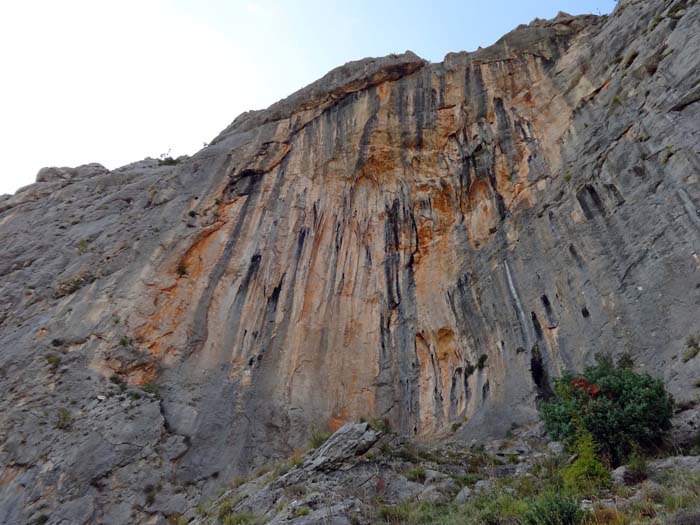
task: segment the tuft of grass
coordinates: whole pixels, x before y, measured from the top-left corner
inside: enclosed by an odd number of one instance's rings
[[[473,473],[469,472],[463,475],[452,475],[451,477],[462,487],[466,486],[469,487],[473,487],[477,481],[481,480],[483,476],[479,473]]]
[[[184,260],[181,260],[178,264],[176,270],[176,272],[179,277],[183,277],[187,276],[188,273],[186,264],[185,264]]]
[[[273,466],[269,464],[268,464],[258,467],[253,473],[254,477],[260,477],[274,470]]]
[[[222,520],[223,525],[256,525],[262,523],[259,517],[253,514],[249,513],[237,513],[233,514],[230,514],[224,517]]]
[[[561,491],[552,491],[543,493],[528,504],[528,509],[524,514],[525,522],[529,525],[550,525],[554,524],[571,525],[577,525],[583,523],[584,517],[584,513],[580,510],[578,499],[574,496]]]
[[[390,432],[391,429],[391,425],[389,420],[385,418],[384,419],[377,418],[366,421],[369,427],[374,430],[379,432],[386,433]],[[360,421],[364,422],[363,420]]]
[[[72,417],[69,411],[65,408],[62,407],[57,410],[57,419],[55,427],[60,430],[66,431],[71,429],[72,423]]]
[[[323,445],[333,433],[327,431],[323,431],[313,428],[310,435],[309,440],[309,447],[312,449],[316,449]]]
[[[665,165],[672,156],[673,156],[674,152],[673,148],[671,145],[667,145],[664,149],[663,154],[661,158],[661,162]]]
[[[120,338],[119,343],[122,346],[130,346],[132,342],[130,338],[125,336],[124,336]]]
[[[649,26],[649,30],[652,31],[656,28],[663,19],[659,16],[657,14],[652,20]]]
[[[421,467],[417,467],[408,471],[404,476],[410,481],[418,482],[420,483],[424,483],[426,479],[426,472],[425,468]]]
[[[637,484],[648,478],[648,466],[645,458],[638,447],[634,447],[624,476],[624,480],[626,484],[631,485]]]
[[[168,524],[171,525],[186,525],[188,524],[188,520],[186,517],[179,513],[174,513],[170,515],[169,515],[167,519],[168,519]]]
[[[303,454],[299,451],[295,451],[289,459],[288,464],[289,468],[298,468],[304,465],[304,459]]]
[[[218,519],[223,521],[226,517],[232,514],[233,506],[231,501],[227,500],[220,504],[217,511],[217,515]]]
[[[236,489],[248,482],[248,478],[243,476],[237,476],[232,479],[229,483],[229,485],[232,489]]]
[[[141,387],[144,392],[151,395],[155,396],[156,398],[160,398],[160,394],[158,385],[154,383],[146,383]]]
[[[78,251],[79,255],[82,255],[88,252],[88,241],[85,239],[81,239],[78,244]]]
[[[414,447],[410,443],[403,446],[391,454],[394,456],[407,462],[414,463],[419,463],[420,459],[419,455]]]
[[[310,509],[306,506],[300,506],[295,509],[292,514],[294,518],[310,515]]]
[[[382,522],[387,523],[403,523],[408,520],[410,513],[410,507],[406,503],[393,506],[383,506],[379,508],[378,515]]]
[[[127,383],[126,382],[122,377],[115,373],[110,376],[110,382],[119,387],[120,391],[123,392],[125,391],[127,387]]]
[[[56,370],[59,365],[61,361],[61,359],[59,355],[55,354],[48,354],[46,357],[47,362],[52,370]]]
[[[682,357],[683,362],[687,362],[697,356],[700,352],[700,338],[696,336],[689,336],[686,342],[687,348]]]

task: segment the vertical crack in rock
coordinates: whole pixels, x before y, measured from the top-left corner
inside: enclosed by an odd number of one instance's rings
[[[522,305],[512,277],[508,261],[504,260],[503,265],[509,292],[511,297],[513,309],[515,309],[521,331],[523,342],[526,348],[530,348],[532,345],[532,338]]]

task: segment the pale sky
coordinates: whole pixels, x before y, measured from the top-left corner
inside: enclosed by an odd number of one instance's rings
[[[350,60],[410,50],[431,61],[440,61],[446,53],[489,45],[509,30],[536,17],[551,18],[558,12],[607,14],[614,8],[615,0],[357,0],[353,1],[315,0],[43,0],[0,0],[0,194],[9,193],[34,181],[37,171],[43,166],[74,166],[96,161],[111,169],[149,156],[193,154],[243,111],[264,108],[323,75],[329,70]]]

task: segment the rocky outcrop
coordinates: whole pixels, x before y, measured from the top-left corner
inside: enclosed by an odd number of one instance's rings
[[[442,63],[430,64],[410,53],[349,63],[266,110],[244,114],[195,156],[169,162],[147,159],[110,172],[98,165],[41,171],[37,183],[0,200],[0,384],[0,522],[17,523],[46,508],[55,523],[131,523],[181,511],[234,476],[290,454],[316,428],[336,429],[362,417],[385,419],[404,436],[433,440],[452,434],[462,442],[500,433],[536,418],[535,402],[550,393],[550,379],[566,368],[580,369],[597,351],[630,352],[642,368],[663,377],[678,400],[696,400],[700,356],[688,352],[688,338],[697,336],[700,295],[699,64],[700,10],[696,1],[622,1],[610,17],[564,15],[518,28],[488,49],[447,55]]]
[[[197,525],[213,525],[221,523],[277,524],[286,523],[297,525],[375,523],[455,523],[476,524],[505,522],[522,523],[522,507],[537,499],[538,488],[556,486],[557,468],[564,470],[571,460],[569,455],[551,442],[547,446],[537,426],[519,429],[507,439],[493,441],[486,447],[418,445],[406,442],[396,435],[374,432],[370,448],[358,437],[367,435],[367,429],[349,423],[337,431],[325,445],[293,463],[282,464],[255,472],[249,477],[235,479],[232,488],[181,514],[169,514],[170,522]],[[700,456],[669,456],[649,462],[642,470],[624,466],[613,471],[614,490],[600,488],[593,498],[577,497],[580,508],[588,513],[591,520],[612,516],[618,519],[643,523],[697,523],[700,510],[696,501]],[[323,455],[342,459],[342,465],[332,469],[316,468],[312,459]]]

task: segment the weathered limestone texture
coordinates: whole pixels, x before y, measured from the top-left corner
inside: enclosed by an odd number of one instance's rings
[[[550,380],[567,368],[580,369],[599,351],[631,352],[640,367],[663,378],[678,399],[696,399],[700,355],[685,362],[686,339],[700,333],[700,10],[696,0],[622,0],[610,17],[565,15],[517,28],[489,48],[447,55],[442,63],[428,63],[411,53],[348,63],[266,110],[242,114],[205,149],[170,166],[149,158],[110,172],[98,164],[40,170],[36,183],[0,200],[0,523],[24,523],[43,513],[54,523],[155,523],[168,513],[183,512],[232,477],[289,453],[307,440],[311,427],[334,429],[363,417],[385,419],[406,436],[432,440],[451,434],[451,424],[465,422],[455,437],[467,443],[536,419],[536,400],[550,392]]]

